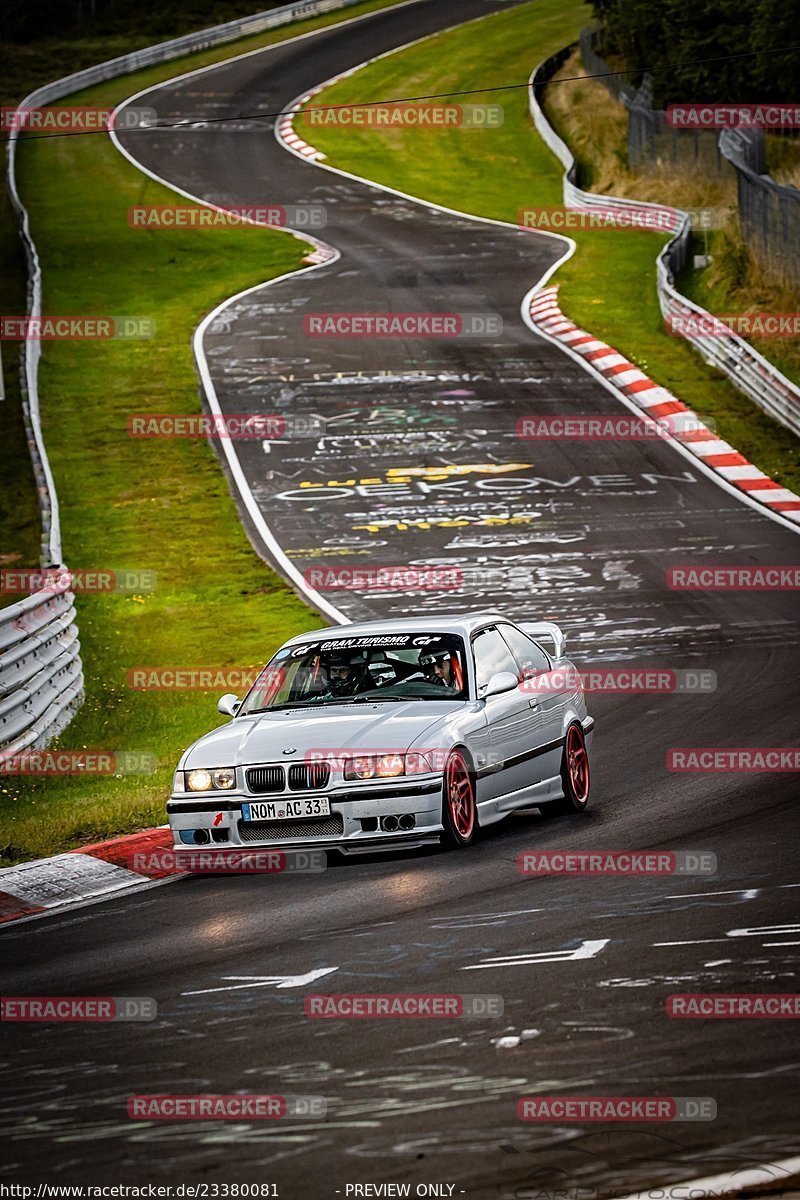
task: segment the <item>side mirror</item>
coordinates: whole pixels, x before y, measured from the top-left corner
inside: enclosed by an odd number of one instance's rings
[[[503,671],[493,675],[490,679],[482,698],[488,698],[492,696],[508,692],[514,689],[518,686],[518,677],[513,673],[509,671]]]
[[[236,695],[232,693],[228,693],[223,695],[219,700],[217,706],[218,711],[223,714],[231,717],[235,716],[241,706],[241,702]]]

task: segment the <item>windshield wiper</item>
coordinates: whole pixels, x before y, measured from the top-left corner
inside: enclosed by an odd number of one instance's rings
[[[270,712],[280,711],[290,709],[313,708],[322,707],[318,702],[289,702],[281,704],[273,705],[260,708],[249,709],[246,713],[240,713],[236,715],[252,715]]]

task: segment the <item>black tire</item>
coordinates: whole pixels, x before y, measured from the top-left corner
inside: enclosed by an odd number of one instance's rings
[[[588,753],[583,729],[579,722],[575,721],[568,727],[565,737],[560,770],[564,795],[561,799],[541,806],[541,813],[546,816],[564,815],[584,812],[588,806],[590,793],[591,779]]]
[[[443,807],[442,822],[445,833],[445,840],[449,845],[459,848],[465,848],[473,842],[478,827],[474,780],[469,763],[463,751],[456,749],[449,755],[445,768],[443,779]]]

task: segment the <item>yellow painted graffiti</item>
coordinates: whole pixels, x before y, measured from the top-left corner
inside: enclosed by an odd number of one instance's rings
[[[435,480],[474,474],[495,475],[528,469],[533,465],[529,463],[507,463],[503,464],[456,464],[418,467],[392,468],[387,470],[384,477],[353,478],[338,480],[329,480],[324,482],[302,481],[298,486],[303,489],[313,489],[362,486],[374,486],[384,484],[399,484],[409,482],[414,478]]]
[[[414,529],[447,528],[458,528],[468,526],[492,527],[494,526],[527,524],[535,518],[529,515],[510,517],[482,517],[473,519],[465,518],[437,519],[408,521],[390,520],[377,520],[367,524],[353,525],[352,529],[376,533],[388,529],[403,531]]]
[[[533,465],[529,463],[514,463],[494,464],[456,464],[388,469],[386,473],[387,479],[392,480],[399,475],[426,478],[444,478],[454,476],[462,476],[474,473],[489,474],[499,474],[526,469]]]

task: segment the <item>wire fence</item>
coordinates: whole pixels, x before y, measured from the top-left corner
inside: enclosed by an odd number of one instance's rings
[[[770,275],[793,287],[800,288],[800,191],[779,183],[758,171],[759,157],[754,145],[759,140],[749,135],[749,131],[724,130],[719,137],[720,151],[736,170],[739,220],[741,231],[757,260],[766,267]]]
[[[691,249],[691,223],[688,213],[670,206],[586,192],[577,186],[575,161],[571,151],[550,124],[541,106],[541,95],[545,84],[557,72],[574,48],[570,46],[557,53],[536,68],[531,77],[529,95],[530,110],[537,131],[565,168],[563,182],[564,203],[569,209],[595,208],[607,211],[620,206],[626,210],[659,211],[671,219],[670,226],[674,235],[656,258],[656,284],[661,311],[664,318],[689,317],[708,319],[710,314],[680,293],[675,286],[675,277],[686,264]],[[696,338],[683,333],[689,342],[705,361],[723,371],[739,389],[771,416],[800,437],[800,389],[743,339],[732,333]]]
[[[800,190],[778,183],[766,173],[764,132],[759,129],[724,130],[675,128],[669,125],[666,112],[653,107],[650,78],[646,75],[637,91],[620,75],[604,75],[612,69],[597,51],[600,32],[592,27],[582,30],[580,38],[581,57],[587,72],[601,76],[600,80],[613,96],[625,105],[628,115],[627,145],[629,165],[636,170],[670,167],[736,178],[740,232],[759,264],[776,280],[795,288],[800,288]]]

